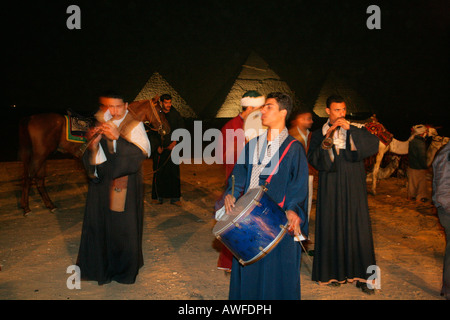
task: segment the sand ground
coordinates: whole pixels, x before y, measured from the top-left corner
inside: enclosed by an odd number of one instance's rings
[[[212,233],[214,225],[213,212],[214,203],[221,192],[223,185],[221,165],[181,165],[183,207],[179,208],[168,203],[157,205],[151,204],[151,160],[144,161],[144,179],[146,192],[143,242],[144,264],[134,285],[125,285],[114,282],[101,286],[93,282],[81,282],[81,289],[68,289],[67,281],[71,274],[66,271],[76,260],[80,238],[87,187],[87,183],[83,169],[76,159],[49,160],[47,168],[47,188],[58,209],[55,213],[51,213],[44,207],[37,191],[33,188],[30,197],[31,216],[24,217],[19,207],[21,167],[21,162],[3,162],[0,167],[0,299],[5,300],[148,300],[226,300],[228,296],[229,275],[216,268],[218,254],[216,241]],[[434,208],[430,202],[420,204],[406,200],[405,179],[390,178],[380,182],[377,196],[368,195],[377,263],[380,269],[381,288],[370,296],[363,293],[352,284],[347,284],[337,288],[319,285],[311,281],[311,263],[303,253],[301,273],[302,300],[443,300],[440,294],[445,237]],[[310,250],[314,245],[314,222],[315,212],[313,203],[310,224],[311,241]],[[431,198],[431,180],[429,188]]]

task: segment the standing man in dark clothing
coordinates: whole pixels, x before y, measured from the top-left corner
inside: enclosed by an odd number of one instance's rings
[[[425,139],[427,135],[427,128],[423,124],[414,128],[416,136],[409,142],[408,151],[408,159],[409,161],[407,175],[408,173],[408,178],[407,199],[412,200],[420,201],[424,202],[428,200],[427,181],[428,166],[427,165],[427,148]]]
[[[444,257],[443,276],[443,282],[441,291],[441,295],[450,301],[450,195],[450,143],[446,143],[448,144],[438,152],[432,164],[434,177],[433,178],[433,190],[432,199],[438,211],[439,220],[444,229],[446,236],[446,245]]]
[[[174,163],[171,157],[171,153],[177,142],[171,140],[171,134],[167,134],[158,140],[158,145],[153,157],[153,169],[154,171],[152,187],[152,203],[159,204],[163,203],[164,198],[170,199],[170,203],[181,207],[180,166],[179,168],[179,163]],[[172,97],[168,94],[163,94],[160,98],[164,114],[170,126],[172,132],[179,128],[184,128],[184,123],[183,119],[177,110],[172,107]]]
[[[350,124],[345,118],[346,112],[345,102],[341,96],[332,96],[327,99],[326,111],[330,117],[323,127],[313,132],[308,153],[308,160],[319,172],[316,213],[315,249],[312,276],[312,280],[324,284],[329,284],[338,286],[343,283],[356,281],[358,286],[366,293],[371,294],[375,291],[367,286],[368,268],[376,264],[367,196],[366,177],[364,163],[364,159],[378,152],[379,139],[364,128],[359,128]],[[325,143],[329,137],[334,139],[331,143]]]
[[[115,281],[126,284],[134,283],[139,270],[143,265],[142,241],[143,227],[143,202],[144,194],[141,169],[142,161],[150,155],[150,144],[143,123],[134,119],[127,109],[128,105],[121,96],[114,93],[109,93],[100,97],[101,110],[97,115],[100,125],[88,132],[89,146],[83,157],[83,162],[90,178],[77,263],[81,272],[81,280],[97,281],[99,285]]]

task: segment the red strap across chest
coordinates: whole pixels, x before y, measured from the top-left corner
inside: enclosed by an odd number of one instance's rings
[[[295,140],[292,140],[289,144],[284,151],[277,164],[266,181],[266,185],[269,184],[272,178],[272,177],[278,168],[281,162],[286,154],[290,148],[290,147]]]

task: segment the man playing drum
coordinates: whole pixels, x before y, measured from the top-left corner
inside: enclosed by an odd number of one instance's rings
[[[288,134],[285,122],[292,109],[292,100],[288,95],[276,92],[268,94],[265,105],[261,108],[263,125],[268,127],[267,131],[246,145],[231,174],[236,178],[233,185],[230,175],[227,188],[224,207],[227,214],[237,214],[233,211],[236,200],[249,190],[265,185],[267,189],[267,194],[285,211],[289,224],[288,230],[290,234],[283,237],[275,247],[263,258],[249,265],[243,266],[237,259],[233,258],[229,295],[229,299],[262,300],[287,300],[300,299],[300,270],[301,248],[292,235],[307,237],[308,167],[304,149],[298,141]]]

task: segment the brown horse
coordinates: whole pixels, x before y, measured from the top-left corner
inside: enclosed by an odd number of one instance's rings
[[[34,181],[45,205],[50,211],[54,212],[56,207],[51,200],[45,188],[45,163],[50,154],[57,150],[63,153],[67,153],[79,158],[83,155],[86,146],[89,141],[85,143],[73,142],[67,140],[66,135],[67,126],[65,116],[54,113],[48,113],[46,114],[38,114],[30,116],[21,120],[19,127],[19,154],[20,158],[23,163],[23,176],[22,193],[20,205],[24,211],[24,216],[27,216],[31,211],[29,207],[29,191],[31,186]],[[162,135],[167,134],[171,131],[169,125],[162,112],[158,97],[155,97],[150,100],[146,100],[131,102],[128,107],[128,111],[133,115],[135,119],[150,124],[150,128]]]

